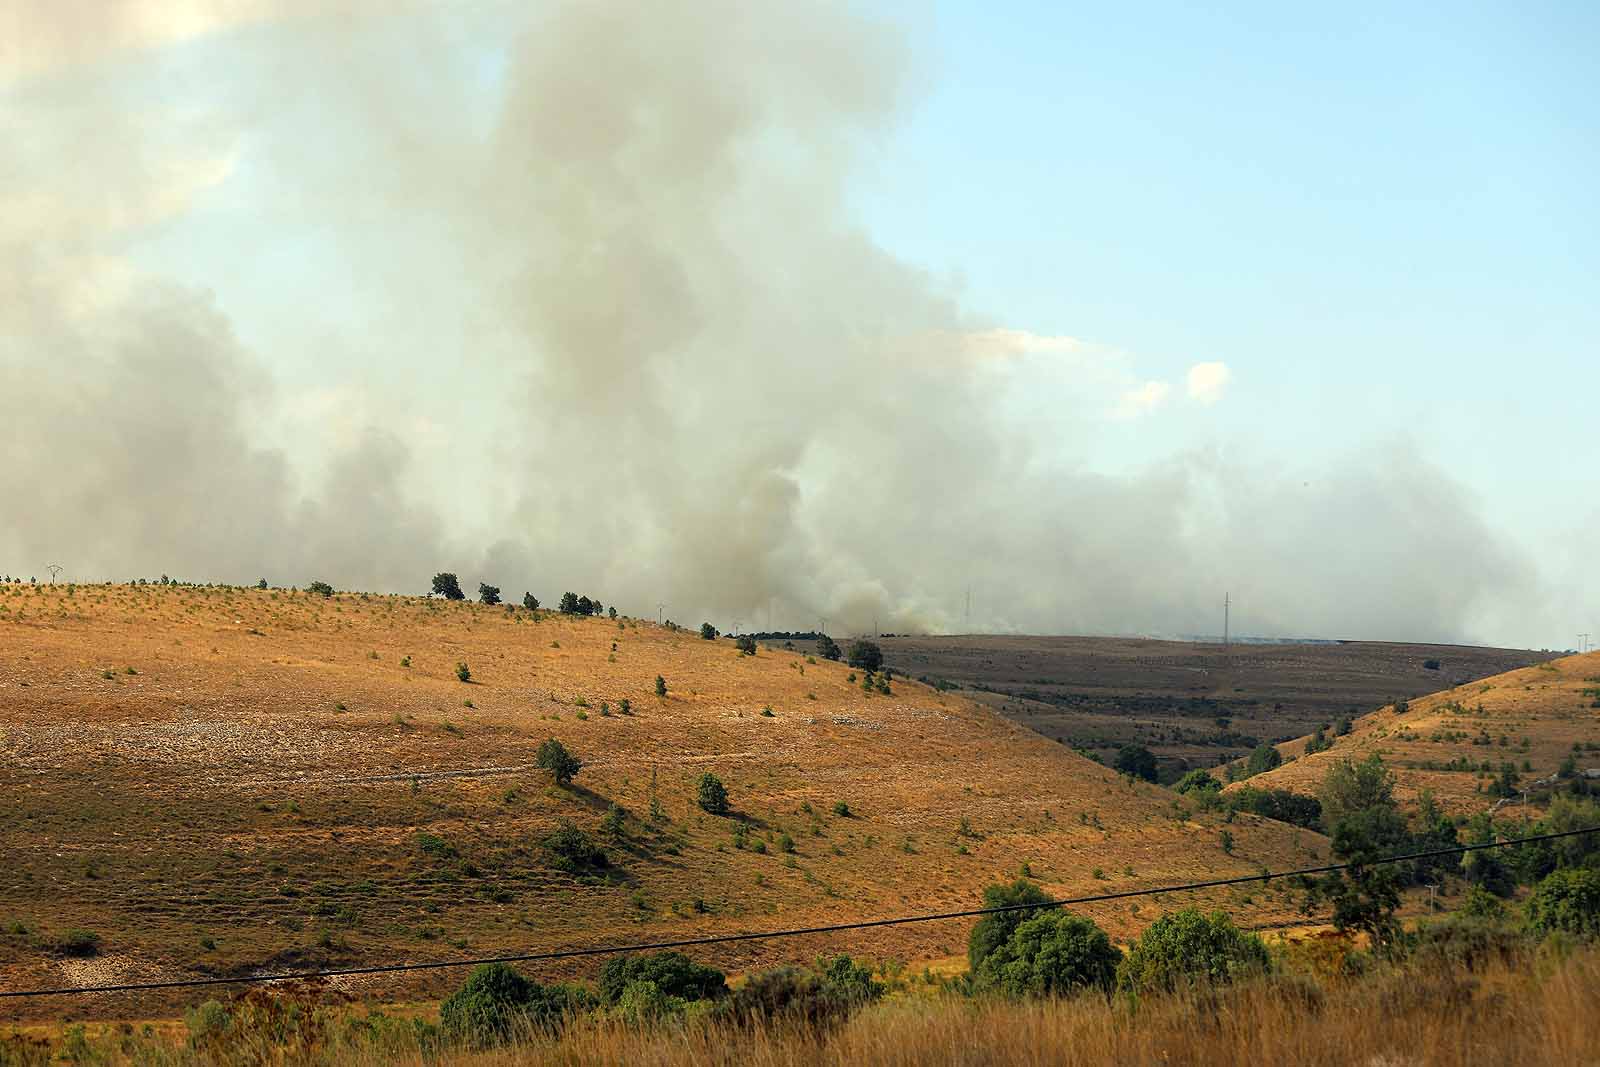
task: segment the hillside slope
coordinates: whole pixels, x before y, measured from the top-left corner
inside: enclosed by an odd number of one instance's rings
[[[1157,754],[1168,778],[1244,754],[1259,743],[1286,741],[1309,733],[1318,723],[1353,717],[1389,701],[1427,694],[1447,685],[1459,685],[1552,658],[1552,654],[1526,650],[1363,641],[1232,645],[1133,638],[996,635],[882,638],[886,661],[908,674],[958,682],[970,696],[1054,740],[1092,751],[1109,761],[1120,744],[1141,743]]]
[[[1215,815],[1188,815],[1166,790],[1130,782],[963,699],[896,678],[893,695],[865,694],[845,666],[769,649],[742,658],[730,644],[640,621],[581,618],[412,598],[156,586],[8,587],[0,592],[0,856],[0,987],[243,972],[266,968],[418,959],[799,925],[973,906],[982,886],[1028,867],[1054,893],[1069,894],[1292,866],[1323,854],[1323,839],[1272,822],[1240,818],[1225,855]],[[724,946],[710,958],[730,970],[840,948],[915,961],[962,952],[966,925],[941,922],[830,940]],[[607,876],[557,871],[539,842],[568,818],[603,841],[615,863]],[[554,736],[586,762],[570,790],[534,766],[539,743]],[[1286,889],[1256,890],[1239,920],[1268,924],[1293,917]],[[696,780],[710,770],[728,785],[734,816],[708,816],[695,805]],[[1114,933],[1137,929],[1160,908],[1151,900],[1092,909]],[[368,986],[377,995],[435,993],[459,976],[449,972]],[[77,928],[102,938],[98,954],[74,957],[64,937]],[[628,812],[618,837],[599,828],[613,802]],[[1210,899],[1235,904],[1252,894],[1244,889]],[[96,1012],[133,1010],[109,999]],[[663,817],[650,818],[653,786]]]
[[[1523,784],[1555,774],[1570,755],[1579,769],[1600,768],[1600,651],[1558,659],[1411,700],[1399,711],[1392,704],[1355,720],[1351,734],[1333,739],[1333,747],[1304,756],[1308,737],[1277,746],[1288,762],[1276,769],[1249,779],[1247,784],[1313,793],[1334,760],[1379,754],[1395,773],[1401,798],[1410,802],[1424,789],[1431,789],[1443,807],[1452,813],[1469,814],[1490,808],[1498,798],[1485,791],[1508,762]]]

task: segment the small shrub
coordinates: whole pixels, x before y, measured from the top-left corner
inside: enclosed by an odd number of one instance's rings
[[[1015,930],[1023,923],[1040,913],[1017,905],[1053,905],[1053,900],[1036,885],[1022,877],[1009,884],[992,884],[983,890],[982,903],[983,908],[1011,907],[1016,909],[982,916],[969,933],[968,956],[970,970],[977,973],[986,959],[1008,941]]]
[[[326,582],[319,580],[314,580],[306,586],[306,592],[328,598],[333,596],[335,591],[331,585]]]
[[[1555,870],[1537,885],[1526,903],[1526,924],[1534,933],[1547,934],[1558,931],[1588,938],[1600,937],[1600,871],[1581,868]]]
[[[588,835],[569,820],[563,820],[558,829],[545,837],[540,843],[547,854],[551,867],[570,873],[584,873],[606,869],[610,866],[609,856]]]
[[[885,990],[883,985],[872,979],[870,971],[847,955],[831,958],[821,958],[811,970],[790,967],[751,974],[741,987],[720,1002],[718,1014],[737,1022],[751,1024],[769,1020],[812,1027],[823,1027],[842,1022],[855,1010],[880,998]]]
[[[666,697],[668,691],[666,682],[661,675],[656,676],[654,686],[656,695],[661,698]]]
[[[840,800],[834,803],[832,810],[834,815],[838,817],[845,818],[851,817],[851,809],[846,801]]]
[[[748,635],[741,635],[736,640],[736,646],[741,654],[747,656],[752,656],[756,655],[757,649],[757,643],[755,637]]]
[[[865,640],[858,640],[851,645],[847,661],[849,666],[869,673],[878,671],[882,665],[883,659],[881,649],[876,643]]]
[[[697,802],[700,808],[710,814],[721,816],[726,815],[730,809],[727,791],[721,780],[711,773],[704,773],[699,780],[697,790]]]
[[[644,955],[622,955],[611,958],[602,966],[597,985],[601,1003],[608,1005],[617,1005],[630,983],[651,982],[663,995],[690,1000],[713,999],[726,994],[725,976],[722,971],[696,963],[680,952],[665,951]]]
[[[455,669],[456,676],[460,682],[465,683],[470,682],[471,674],[469,667],[465,662],[457,662]]]
[[[67,931],[56,939],[53,946],[56,952],[62,955],[74,957],[92,957],[98,955],[103,940],[97,933],[75,928]]]

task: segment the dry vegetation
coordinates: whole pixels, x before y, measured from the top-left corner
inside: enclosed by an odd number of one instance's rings
[[[1486,790],[1506,762],[1515,765],[1523,786],[1558,773],[1570,756],[1572,769],[1600,768],[1600,652],[1557,659],[1409,701],[1401,711],[1393,704],[1355,720],[1351,734],[1333,739],[1333,747],[1304,756],[1306,737],[1278,747],[1285,757],[1298,757],[1269,772],[1249,779],[1249,785],[1314,793],[1332,761],[1347,758],[1362,759],[1376,752],[1395,773],[1400,798],[1413,801],[1423,789],[1432,790],[1442,807],[1453,814],[1468,815],[1487,810],[1497,802]]]
[[[414,598],[159,586],[9,587],[0,592],[0,856],[0,988],[129,981],[478,954],[730,932],[974,906],[982,886],[1028,868],[1050,893],[1065,895],[1296,866],[1326,855],[1321,836],[1247,816],[1231,824],[1232,855],[1219,845],[1220,815],[1193,812],[1159,787],[1132,783],[957,696],[896,678],[892,695],[866,694],[845,666],[764,648],[755,656],[645,621],[580,618]],[[842,948],[875,958],[926,961],[959,953],[967,928],[952,922],[884,930],[848,939],[726,946],[712,961],[731,972]],[[0,1012],[111,1019],[170,1014],[187,1002],[180,995],[4,1004]],[[599,838],[615,861],[609,873],[556,871],[538,843],[566,817]],[[1212,895],[1246,926],[1297,921],[1290,889],[1278,883]],[[554,736],[587,764],[570,790],[534,766],[539,743]],[[344,986],[382,998],[438,996],[459,973]],[[1149,900],[1087,910],[1116,937],[1136,932],[1159,908]],[[733,817],[707,816],[694,805],[695,781],[710,770],[728,784]],[[627,809],[620,835],[599,829],[612,803]],[[73,944],[74,929],[96,934],[99,945]]]
[[[1271,1064],[1448,1067],[1502,1063],[1574,1067],[1600,1062],[1600,1030],[1582,1023],[1600,1014],[1600,954],[1588,948],[1569,955],[1546,951],[1466,968],[1419,965],[1340,979],[1301,964],[1277,976],[1241,986],[1147,1000],[1136,1008],[1092,993],[1068,1000],[968,1000],[950,995],[905,993],[860,1012],[836,1028],[819,1030],[774,1024],[740,1027],[693,1022],[640,1028],[605,1022],[576,1022],[560,1037],[529,1037],[511,1047],[485,1052],[420,1048],[404,1020],[349,1014],[326,1026],[302,1025],[288,1041],[281,1032],[220,1047],[192,1041],[182,1029],[142,1033],[135,1027],[94,1027],[63,1042],[23,1037],[9,1047],[17,1067],[44,1067],[54,1052],[77,1053],[76,1062],[172,1067],[312,1064],[501,1067],[524,1064],[767,1067],[879,1064],[889,1067],[1018,1065]]]

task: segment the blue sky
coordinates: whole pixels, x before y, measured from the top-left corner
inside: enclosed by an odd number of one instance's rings
[[[1173,373],[1196,359],[1224,359],[1234,371],[1232,406],[1206,427],[1143,423],[1117,445],[1139,460],[1194,432],[1258,437],[1277,449],[1314,452],[1342,439],[1404,432],[1486,495],[1523,510],[1572,506],[1574,488],[1596,486],[1595,398],[1600,395],[1600,66],[1600,9],[1592,5],[1225,5],[1008,5],[941,3],[927,40],[927,91],[858,186],[860,217],[885,244],[936,273],[959,278],[969,303],[1010,325],[1090,339],[1132,353],[1149,374]]]

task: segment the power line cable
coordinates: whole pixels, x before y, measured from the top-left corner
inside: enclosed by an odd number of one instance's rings
[[[575,958],[816,935],[984,916],[1017,911],[1032,911],[1139,897],[1222,887],[1377,866],[1567,838],[1599,832],[1599,826],[1506,840],[1421,851],[1362,862],[1350,862],[1142,889],[1107,892],[1035,904],[1018,904],[761,932],[732,934],[618,945],[608,945],[530,953],[234,977],[216,977],[90,986],[0,991],[0,998],[22,998],[58,995],[76,995],[247,984],[461,968],[493,963],[542,962]]]

